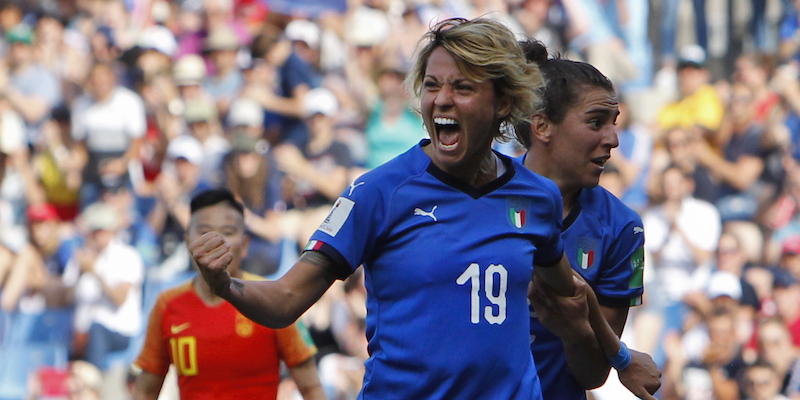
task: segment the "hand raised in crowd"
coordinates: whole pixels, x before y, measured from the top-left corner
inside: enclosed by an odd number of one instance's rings
[[[651,356],[645,353],[630,349],[631,357],[631,362],[629,366],[621,371],[618,371],[619,380],[624,386],[640,399],[651,400],[657,399],[653,395],[661,386],[661,378],[662,374]]]
[[[225,240],[222,235],[216,232],[207,232],[189,245],[189,250],[192,258],[198,267],[202,276],[213,292],[217,295],[221,297],[229,291],[231,277],[227,269],[233,258],[229,245]]]
[[[301,151],[295,146],[286,144],[287,145],[281,145],[274,148],[274,155],[280,170],[286,173],[302,176],[309,167],[309,163],[303,155]]]

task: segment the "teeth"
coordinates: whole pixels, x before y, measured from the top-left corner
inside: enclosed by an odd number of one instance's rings
[[[457,125],[458,123],[456,120],[448,118],[443,118],[439,117],[441,118],[434,118],[434,123],[440,125]]]
[[[439,146],[443,149],[448,151],[451,150],[455,149],[457,145],[457,143],[450,145],[448,145],[442,144],[440,142]]]

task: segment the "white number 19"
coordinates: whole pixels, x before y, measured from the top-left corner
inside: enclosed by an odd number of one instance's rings
[[[491,324],[502,324],[506,318],[506,294],[508,281],[507,274],[507,270],[501,265],[492,264],[485,270],[485,285],[484,289],[487,300],[497,307],[497,312],[495,315],[493,306],[486,306],[484,310],[484,318]],[[471,302],[470,300],[471,322],[474,324],[478,324],[480,320],[480,268],[477,263],[472,263],[456,280],[457,285],[464,285],[469,281],[471,285]],[[496,273],[499,277],[499,286],[497,295],[494,294],[494,276]]]

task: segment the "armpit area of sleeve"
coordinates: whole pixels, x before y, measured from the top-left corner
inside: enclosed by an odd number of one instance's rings
[[[308,243],[303,252],[312,251],[316,251],[326,255],[333,261],[333,269],[336,279],[344,280],[352,274],[354,269],[353,269],[345,258],[336,248],[324,242],[317,240],[313,240]]]
[[[547,268],[551,268],[557,266],[561,260],[564,255],[563,252],[563,244],[560,244],[557,251],[555,252],[556,256],[551,260],[547,260],[541,263],[540,260],[534,260],[534,265],[537,267]]]

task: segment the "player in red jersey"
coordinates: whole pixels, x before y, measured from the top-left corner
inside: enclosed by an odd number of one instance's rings
[[[157,399],[170,364],[176,367],[181,400],[214,399],[276,399],[280,376],[279,372],[280,360],[285,362],[300,392],[306,400],[318,400],[326,398],[318,378],[314,357],[317,351],[304,327],[295,324],[283,329],[273,330],[254,323],[242,315],[229,303],[214,295],[201,277],[197,276],[189,282],[160,294],[151,313],[144,347],[135,364],[142,370],[136,381],[133,400]],[[187,244],[209,231],[217,232],[225,237],[235,257],[229,269],[231,275],[246,279],[263,279],[239,270],[240,261],[247,254],[248,240],[244,230],[243,208],[227,190],[211,190],[198,195],[191,201],[191,221],[186,237]]]

